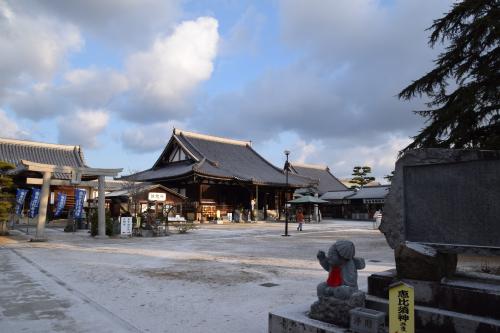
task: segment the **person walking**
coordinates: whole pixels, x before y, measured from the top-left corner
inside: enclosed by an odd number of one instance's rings
[[[373,224],[373,229],[378,229],[380,226],[382,218],[382,212],[380,209],[376,211],[373,216],[374,223]]]
[[[302,231],[303,224],[304,220],[304,216],[302,210],[303,209],[298,209],[296,215],[296,220],[298,224],[297,229],[298,231]]]

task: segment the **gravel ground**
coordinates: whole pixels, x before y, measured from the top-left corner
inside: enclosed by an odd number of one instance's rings
[[[0,332],[267,332],[268,311],[291,304],[311,304],[315,299],[316,285],[328,277],[317,262],[316,254],[319,249],[326,251],[336,239],[351,239],[356,244],[357,256],[365,258],[367,266],[359,275],[359,287],[366,290],[366,279],[369,274],[394,267],[393,254],[380,231],[372,230],[372,223],[335,220],[314,224],[305,224],[303,232],[297,232],[295,223],[290,225],[291,237],[281,237],[285,225],[270,223],[219,225],[202,225],[199,229],[186,233],[157,238],[109,239],[92,239],[83,231],[73,234],[54,229],[47,229],[49,241],[44,243],[28,243],[26,235],[16,231],[12,237],[0,237]]]

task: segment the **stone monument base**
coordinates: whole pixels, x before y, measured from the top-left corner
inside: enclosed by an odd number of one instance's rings
[[[312,319],[308,315],[310,305],[306,304],[301,305],[292,305],[284,307],[269,313],[269,333],[345,333],[349,331],[347,329],[335,325]]]
[[[344,300],[333,297],[327,297],[321,296],[315,303],[311,305],[309,316],[313,319],[345,327],[349,327],[350,310],[359,307],[365,307],[365,292],[355,291],[348,299]]]
[[[413,286],[415,291],[415,318],[416,332],[461,332],[500,333],[500,313],[498,306],[500,302],[500,278],[494,277],[489,278],[457,274],[456,276],[440,281],[430,281],[403,279],[404,282]],[[395,269],[383,272],[374,274],[368,277],[368,294],[366,298],[366,307],[375,310],[388,312],[388,290],[390,285],[398,279]]]

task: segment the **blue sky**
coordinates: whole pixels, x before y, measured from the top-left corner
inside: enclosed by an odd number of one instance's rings
[[[291,160],[328,165],[339,178],[349,176],[354,164],[370,165],[379,179],[391,171],[398,151],[409,143],[409,137],[416,134],[424,123],[410,111],[421,106],[422,101],[400,102],[394,96],[407,84],[430,69],[439,50],[428,49],[426,27],[450,8],[451,1],[377,0],[199,1],[162,0],[130,1],[8,1],[0,0],[0,51],[4,55],[0,60],[0,136],[83,145],[88,165],[99,167],[122,167],[126,170],[141,170],[151,167],[170,136],[173,126],[204,133],[253,141],[255,148],[273,163],[281,165],[284,159],[283,150],[291,149]]]

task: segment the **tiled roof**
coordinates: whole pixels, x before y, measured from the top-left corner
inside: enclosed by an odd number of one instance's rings
[[[16,165],[21,160],[26,160],[38,163],[77,167],[86,167],[82,150],[80,146],[56,144],[38,142],[32,141],[8,139],[0,138],[0,160],[6,162]],[[70,175],[57,173],[56,172],[55,177],[61,179],[71,179]]]
[[[145,181],[174,178],[188,175],[192,173],[208,177],[243,181],[264,185],[276,185],[281,186],[285,185],[285,173],[258,154],[251,146],[251,141],[241,141],[206,135],[174,129],[172,138],[168,144],[178,143],[193,158],[187,161],[166,163],[156,162],[154,168],[129,176],[133,179]],[[289,185],[293,187],[304,187],[309,185],[313,180],[309,178],[289,173]],[[167,145],[162,155],[168,151]],[[161,155],[158,161],[163,160]]]
[[[150,169],[143,171],[137,173],[123,178],[127,179],[128,178],[135,181],[150,181],[163,179],[176,177],[180,177],[185,176],[193,172],[193,162],[189,161],[183,161],[170,164],[168,167],[162,167],[154,169]]]
[[[356,192],[353,196],[349,197],[349,199],[382,199],[384,198],[388,195],[390,187],[389,185],[383,185],[379,186],[367,186],[362,188]]]
[[[117,197],[128,197],[132,193],[141,193],[149,191],[158,188],[160,188],[166,191],[183,199],[188,199],[185,196],[173,190],[158,184],[144,183],[136,183],[136,185],[129,186],[129,187],[106,194],[106,198]]]
[[[327,166],[306,164],[296,163],[291,163],[292,171],[296,172],[299,175],[314,179],[318,181],[317,189],[320,195],[330,191],[340,191],[345,190],[348,188],[332,174]]]
[[[324,193],[320,198],[324,200],[338,200],[345,199],[355,194],[355,191],[349,190],[345,190],[341,191],[332,191]]]
[[[121,189],[130,184],[130,182],[119,180],[112,180],[106,179],[105,182],[105,191],[109,192],[112,191],[116,191]],[[98,181],[96,180],[90,180],[92,181],[87,181],[87,185],[96,189],[98,188]]]
[[[321,196],[321,199],[326,200],[351,199],[384,199],[387,195],[390,189],[390,185],[382,185],[378,186],[374,186],[364,187],[356,191],[352,190],[342,191],[331,191],[326,193]]]

